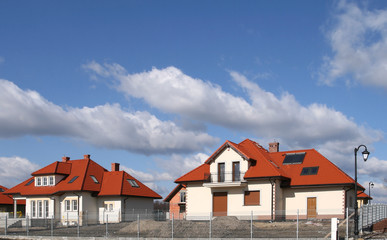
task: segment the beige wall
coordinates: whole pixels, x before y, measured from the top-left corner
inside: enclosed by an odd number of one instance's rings
[[[217,174],[218,172],[218,163],[225,163],[225,172],[227,173],[231,173],[232,171],[232,162],[240,162],[240,172],[246,172],[248,168],[248,161],[244,159],[236,152],[231,148],[226,148],[210,165],[210,173],[213,174]],[[225,181],[231,181],[232,174],[226,174],[226,178]]]
[[[297,209],[301,218],[305,218],[307,213],[307,197],[316,197],[316,206],[318,218],[333,216],[339,217],[344,215],[345,209],[345,190],[338,188],[315,188],[315,190],[309,188],[307,189],[298,188],[294,189],[288,188],[283,191],[285,199],[285,210],[287,216],[297,216]]]

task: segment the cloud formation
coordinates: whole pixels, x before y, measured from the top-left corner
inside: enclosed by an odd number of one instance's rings
[[[229,72],[231,77],[246,93],[245,98],[233,95],[222,90],[220,86],[191,77],[174,67],[169,67],[162,69],[153,68],[149,71],[140,73],[128,74],[124,68],[117,64],[100,64],[93,62],[83,67],[102,77],[113,79],[116,89],[130,97],[142,99],[151,106],[168,113],[177,114],[183,117],[232,129],[252,133],[261,138],[275,138],[293,148],[308,147],[325,144],[334,141],[341,143],[361,141],[367,143],[379,140],[382,136],[381,132],[358,125],[343,114],[325,105],[314,103],[304,107],[298,103],[294,96],[285,92],[280,98],[264,90],[241,74],[234,71]]]
[[[129,112],[125,111],[117,104],[107,104],[94,107],[72,108],[65,109],[43,98],[39,93],[29,90],[24,91],[10,81],[0,79],[0,119],[0,138],[17,137],[27,135],[46,136],[63,136],[81,139],[96,146],[114,149],[121,149],[143,154],[170,153],[182,153],[198,151],[209,145],[213,145],[217,140],[207,134],[202,132],[185,130],[170,121],[161,121],[156,116],[144,111]]]
[[[10,188],[31,177],[31,173],[41,168],[36,164],[31,162],[27,159],[17,156],[12,157],[0,157],[0,166],[7,166],[0,168],[0,181],[1,185],[6,186],[4,187]]]
[[[325,34],[332,48],[333,56],[324,58],[324,63],[321,69],[320,76],[320,81],[329,85],[340,79],[347,80],[346,77],[362,84],[381,87],[387,90],[387,80],[385,76],[387,75],[387,42],[387,10],[372,10],[362,9],[355,4],[345,1],[339,1],[337,9],[337,13],[333,27]]]

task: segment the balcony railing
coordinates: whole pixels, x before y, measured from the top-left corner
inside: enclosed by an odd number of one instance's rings
[[[225,172],[220,174],[218,173],[213,173],[207,174],[206,179],[208,180],[205,182],[210,183],[227,183],[240,182],[244,182],[244,176],[245,172]]]

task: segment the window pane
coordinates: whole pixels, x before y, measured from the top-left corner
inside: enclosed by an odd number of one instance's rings
[[[49,201],[48,200],[44,200],[45,213],[45,217],[48,218],[49,216]]]
[[[232,175],[233,181],[240,181],[240,163],[238,162],[233,162],[233,170]]]
[[[43,209],[42,202],[40,199],[38,202],[38,217],[42,217],[43,215]]]
[[[73,209],[71,210],[76,211],[78,210],[78,206],[77,202],[78,204],[77,200],[72,200],[72,205]]]
[[[31,206],[32,214],[31,212],[32,216],[32,217],[36,217],[36,201],[32,200],[34,201],[31,201]]]
[[[218,182],[224,182],[225,180],[225,163],[218,163]]]
[[[54,185],[54,178],[55,177],[51,176],[49,178],[49,185]]]

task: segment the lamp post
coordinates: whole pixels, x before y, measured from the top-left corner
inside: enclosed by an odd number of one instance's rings
[[[369,195],[370,199],[369,200],[369,204],[371,204],[371,188],[375,187],[374,186],[374,183],[373,182],[369,182]]]
[[[359,145],[359,147],[354,149],[355,161],[355,203],[354,207],[355,213],[354,220],[355,226],[354,230],[355,238],[356,240],[358,237],[359,232],[358,225],[358,209],[357,192],[357,184],[358,186],[357,179],[357,153],[360,148],[360,147],[364,147],[365,149],[362,153],[364,161],[367,161],[368,157],[370,153],[367,151],[367,147],[366,146],[362,144],[363,145]]]

